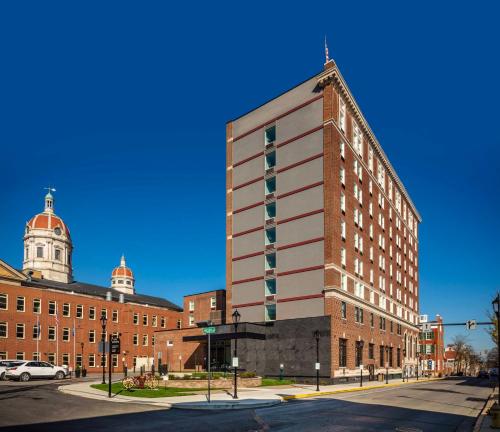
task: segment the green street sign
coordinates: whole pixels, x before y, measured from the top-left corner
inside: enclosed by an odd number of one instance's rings
[[[214,326],[210,327],[207,327],[203,328],[203,333],[206,334],[212,334],[216,333],[216,327],[212,327]]]

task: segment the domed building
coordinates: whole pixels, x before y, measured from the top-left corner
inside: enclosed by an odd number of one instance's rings
[[[62,219],[54,214],[54,198],[52,194],[53,189],[49,189],[49,191],[45,197],[45,208],[43,212],[36,215],[26,223],[24,239],[24,249],[23,272],[26,273],[32,272],[41,276],[41,278],[65,283],[71,283],[73,279],[72,274],[72,253],[73,247],[69,229]]]
[[[121,256],[120,266],[116,267],[112,272],[111,281],[111,288],[123,293],[128,294],[135,294],[135,281],[132,270],[126,266],[126,263],[124,255]]]

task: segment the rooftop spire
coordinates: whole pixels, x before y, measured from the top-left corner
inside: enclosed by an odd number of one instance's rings
[[[122,254],[120,264],[121,267],[126,267],[126,263],[124,254]]]
[[[329,62],[329,53],[327,43],[327,39],[325,34],[325,63],[325,64]]]
[[[48,191],[45,197],[45,212],[52,213],[54,212],[53,207],[54,209],[54,198],[51,192],[55,192],[57,190],[56,189],[51,187],[47,187],[43,189],[45,189]]]

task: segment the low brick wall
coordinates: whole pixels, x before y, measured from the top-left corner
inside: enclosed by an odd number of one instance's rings
[[[208,388],[208,380],[202,379],[192,379],[190,380],[166,380],[162,382],[162,385],[173,388]],[[238,387],[245,388],[253,387],[257,387],[261,385],[262,381],[262,377],[246,378],[242,378],[238,377]],[[229,389],[233,387],[234,380],[229,378],[212,379],[211,382],[211,388],[216,389]]]

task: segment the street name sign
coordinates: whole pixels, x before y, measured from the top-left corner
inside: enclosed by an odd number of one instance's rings
[[[216,333],[216,327],[210,326],[212,327],[207,327],[203,328],[203,333],[206,334],[212,334]]]

